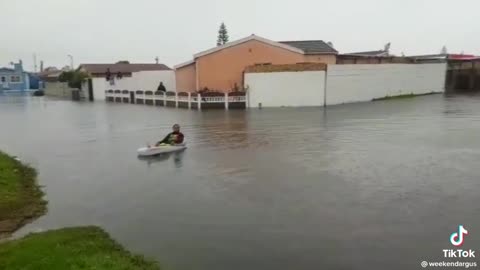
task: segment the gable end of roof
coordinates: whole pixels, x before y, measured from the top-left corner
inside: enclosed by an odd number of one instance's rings
[[[272,46],[277,47],[297,53],[301,54],[305,54],[304,51],[298,48],[291,46],[287,44],[284,44],[277,42],[261,37],[254,35],[252,35],[245,38],[240,39],[235,41],[224,44],[224,45],[213,48],[196,54],[194,56],[195,59],[204,56],[232,47],[239,45],[252,40],[255,40]]]

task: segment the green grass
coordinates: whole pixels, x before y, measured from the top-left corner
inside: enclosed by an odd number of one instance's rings
[[[79,269],[112,270],[157,270],[161,268],[154,262],[147,260],[140,256],[136,256],[123,249],[120,245],[110,238],[108,234],[98,227],[81,227],[77,228],[68,228],[29,235],[21,239],[4,242],[0,242],[0,269],[19,270],[75,270]],[[36,182],[36,171],[29,166],[25,165],[4,153],[0,152],[0,237],[6,237],[25,224],[46,212],[46,203],[43,199],[43,193]]]
[[[46,212],[46,201],[43,200],[43,193],[36,182],[36,171],[29,166],[25,165],[4,153],[0,151],[0,238],[3,236],[8,236],[17,229],[32,220],[42,215]]]
[[[392,96],[384,96],[386,97],[372,99],[372,101],[378,101],[389,100],[400,99],[411,98],[421,96],[436,94],[435,92],[430,92],[432,93],[418,94],[412,94],[414,93],[400,95]]]
[[[109,270],[157,270],[161,268],[154,262],[147,260],[140,256],[136,256],[123,249],[120,245],[110,238],[108,234],[98,227],[86,227],[68,228],[40,233],[31,234],[21,239],[7,242],[0,245],[0,269],[4,269],[15,270],[19,269],[26,270],[78,270],[82,269]]]

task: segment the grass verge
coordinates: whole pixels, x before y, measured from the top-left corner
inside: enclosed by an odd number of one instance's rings
[[[76,227],[31,234],[21,239],[7,242],[0,244],[0,269],[8,269],[37,270],[41,269],[50,270],[77,270],[81,269],[110,270],[159,270],[160,268],[157,263],[148,260],[141,256],[133,255],[129,252],[123,249],[120,245],[110,238],[108,234],[98,227],[91,226],[87,227]]]
[[[43,193],[38,185],[36,181],[36,172],[32,167],[23,164],[14,158],[0,151],[0,238],[7,237],[17,229],[30,222],[45,213],[47,209],[46,207],[47,203],[43,198]]]
[[[412,94],[414,93],[400,95],[392,96],[387,96],[380,98],[376,98],[372,99],[372,101],[376,101],[391,100],[400,99],[411,98],[421,96],[437,94],[436,92],[430,92],[432,93],[416,94]]]

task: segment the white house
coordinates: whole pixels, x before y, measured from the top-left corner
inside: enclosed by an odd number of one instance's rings
[[[82,84],[82,90],[86,96],[91,100],[105,100],[105,90],[125,90],[134,91],[138,90],[149,91],[156,91],[161,82],[168,91],[176,91],[176,83],[174,71],[164,64],[132,64],[123,62],[112,64],[83,64],[79,66],[79,70],[86,72],[90,75],[90,79]]]

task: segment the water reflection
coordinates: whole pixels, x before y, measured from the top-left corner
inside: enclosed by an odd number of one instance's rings
[[[410,99],[336,106],[328,108],[293,108],[240,111],[201,111],[123,104],[81,103],[43,98],[16,97],[11,99],[0,97],[0,148],[34,165],[39,171],[39,181],[45,188],[49,205],[49,213],[17,234],[21,235],[34,230],[93,224],[101,225],[116,239],[133,251],[158,259],[166,268],[178,270],[201,269],[215,270],[258,269],[416,269],[421,259],[437,258],[448,243],[448,237],[460,223],[473,231],[480,229],[478,195],[480,188],[478,162],[480,158],[480,116],[479,97],[454,96],[445,98],[440,95]],[[135,151],[146,142],[156,141],[169,132],[173,123],[180,123],[188,145],[187,151],[139,160]],[[480,239],[468,238],[468,249],[480,245]]]
[[[161,162],[165,162],[171,159],[172,159],[174,164],[176,168],[180,168],[182,167],[182,163],[184,156],[184,152],[189,148],[176,152],[168,153],[151,156],[138,156],[137,158],[142,161],[147,163],[149,167],[153,164]]]

